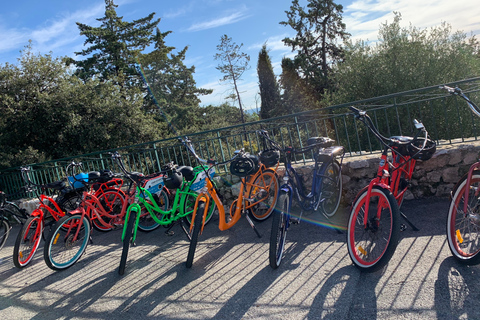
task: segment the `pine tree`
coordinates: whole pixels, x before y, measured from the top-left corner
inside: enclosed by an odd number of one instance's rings
[[[238,101],[241,114],[241,119],[242,123],[245,123],[245,118],[243,110],[243,106],[240,98],[239,83],[243,74],[248,68],[248,64],[250,60],[250,56],[240,51],[243,44],[237,45],[234,41],[233,43],[231,38],[226,35],[221,36],[221,43],[217,47],[218,53],[214,55],[215,60],[220,60],[220,64],[215,68],[225,75],[220,81],[230,81],[234,90],[231,96]]]
[[[158,121],[165,121],[175,124],[175,128],[170,128],[182,132],[195,130],[202,120],[199,96],[210,94],[213,90],[207,89],[197,88],[193,75],[195,71],[195,66],[187,67],[184,62],[186,57],[187,47],[177,53],[173,53],[174,47],[165,45],[165,37],[172,32],[161,32],[158,28],[154,37],[155,47],[153,51],[147,54],[143,54],[139,56],[139,61],[142,67],[143,73],[149,86],[151,92],[146,97],[145,105],[148,113],[156,113]]]
[[[297,54],[294,59],[295,67],[298,71],[306,80],[314,90],[311,92],[320,98],[324,91],[331,87],[330,73],[334,64],[342,60],[343,56],[343,47],[337,43],[348,39],[349,34],[345,31],[346,27],[342,20],[343,6],[337,4],[332,0],[308,0],[307,9],[300,6],[298,0],[293,0],[289,11],[285,11],[287,15],[287,21],[280,22],[280,24],[292,27],[297,33],[294,38],[286,38],[282,40],[286,45],[292,47],[292,51],[296,51]]]

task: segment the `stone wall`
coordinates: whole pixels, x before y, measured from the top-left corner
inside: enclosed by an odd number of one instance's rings
[[[477,161],[480,148],[480,142],[462,142],[464,143],[438,146],[435,155],[429,160],[424,162],[418,161],[411,182],[411,187],[407,192],[405,199],[409,199],[429,197],[448,197],[456,183],[468,170],[471,165]],[[379,161],[379,154],[345,158],[342,169],[343,189],[343,202],[348,205],[353,201],[357,193],[376,175]],[[228,174],[216,175],[215,180],[226,205],[230,204],[238,195],[240,183],[240,178]],[[307,187],[311,186],[311,181],[313,166],[313,162],[302,165],[296,165],[297,172],[301,174]],[[38,200],[23,201],[20,205],[30,212],[35,208]],[[282,164],[277,171],[280,177],[284,174],[284,168]]]

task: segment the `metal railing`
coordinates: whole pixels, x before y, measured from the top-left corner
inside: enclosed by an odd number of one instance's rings
[[[262,142],[255,132],[260,129],[269,131],[270,136],[283,146],[289,145],[299,147],[311,136],[328,136],[347,149],[347,156],[356,156],[380,151],[380,146],[373,136],[364,128],[358,125],[349,112],[348,106],[354,106],[366,110],[384,136],[407,135],[413,132],[413,118],[421,120],[429,132],[430,136],[440,144],[450,144],[479,139],[480,120],[472,114],[464,102],[438,89],[438,85],[430,87],[353,102],[300,113],[213,130],[189,134],[189,138],[193,141],[197,152],[203,158],[224,161],[231,158],[235,150],[244,148],[251,153],[257,153],[263,149]],[[35,183],[42,184],[66,178],[65,166],[72,160],[83,163],[84,172],[106,169],[119,172],[114,162],[110,159],[109,152],[118,151],[124,155],[124,160],[130,170],[148,174],[160,171],[163,164],[173,161],[178,164],[196,166],[195,161],[176,137],[83,155],[30,165],[32,167],[31,178]],[[19,190],[24,184],[20,176],[19,168],[12,168],[0,172],[0,183],[8,194]],[[447,84],[451,86],[458,85],[474,101],[480,101],[480,77]],[[297,159],[296,162],[304,162],[312,158],[307,155]],[[227,171],[226,167],[219,170]]]

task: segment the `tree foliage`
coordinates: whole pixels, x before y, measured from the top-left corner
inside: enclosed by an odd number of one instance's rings
[[[444,83],[451,82],[476,76],[480,73],[479,44],[475,37],[467,38],[466,34],[459,32],[452,33],[451,26],[445,23],[430,29],[421,29],[411,26],[402,28],[400,25],[401,15],[396,12],[394,20],[391,24],[385,23],[380,26],[378,43],[370,44],[364,41],[348,42],[345,51],[345,62],[337,66],[335,70],[335,79],[336,85],[333,103],[339,103],[353,101]]]
[[[60,58],[55,59],[48,55],[34,55],[28,46],[19,60],[18,66],[8,64],[0,68],[0,133],[0,167],[15,166],[122,146],[155,139],[158,135],[153,121],[145,115],[142,109],[142,96],[138,88],[124,88],[111,82],[102,83],[97,80],[83,81],[73,74]]]

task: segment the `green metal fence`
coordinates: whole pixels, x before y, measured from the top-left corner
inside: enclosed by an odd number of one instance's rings
[[[190,134],[189,138],[193,141],[197,152],[203,158],[224,161],[231,158],[235,150],[243,148],[252,153],[258,153],[262,148],[262,142],[255,131],[260,129],[267,130],[272,137],[283,146],[289,145],[299,147],[311,136],[328,136],[347,149],[347,157],[377,152],[380,148],[374,137],[360,124],[354,121],[347,106],[353,106],[367,111],[379,129],[385,136],[408,135],[413,132],[413,119],[421,120],[429,132],[430,136],[440,144],[460,143],[469,140],[478,140],[480,120],[471,113],[464,101],[449,95],[435,86],[425,88],[378,97],[301,113],[208,131]],[[163,164],[173,161],[180,165],[197,165],[194,160],[177,138],[170,138],[126,147],[35,164],[29,164],[32,168],[31,177],[34,182],[41,184],[60,180],[67,176],[64,168],[73,160],[83,163],[83,172],[106,169],[119,172],[115,164],[110,158],[109,152],[118,151],[122,154],[129,170],[148,174],[160,171]],[[7,193],[15,193],[24,185],[18,168],[12,168],[0,172],[0,184]],[[480,101],[480,77],[447,84],[451,86],[458,85],[474,101]],[[297,159],[297,162],[309,161],[309,155]],[[29,197],[22,193],[18,197]],[[229,168],[220,168],[221,171]]]

